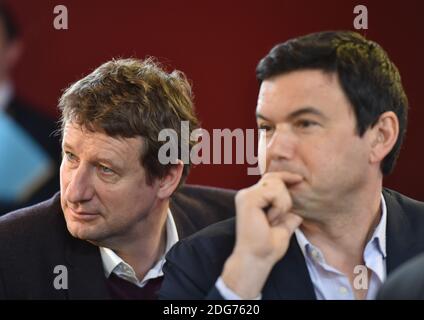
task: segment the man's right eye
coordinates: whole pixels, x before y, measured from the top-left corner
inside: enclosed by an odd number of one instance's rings
[[[75,161],[76,159],[75,155],[70,152],[66,152],[65,150],[65,156],[68,161]]]
[[[273,128],[269,125],[263,124],[259,124],[261,125],[258,125],[258,129],[268,131],[269,131]]]

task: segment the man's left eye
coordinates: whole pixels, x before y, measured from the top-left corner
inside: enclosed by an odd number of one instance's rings
[[[310,120],[299,120],[296,124],[297,126],[302,128],[306,128],[316,125],[318,125],[318,123],[314,121]]]
[[[101,165],[100,164],[99,169],[103,172],[101,173],[109,174],[113,174],[114,172],[113,170],[105,166]]]

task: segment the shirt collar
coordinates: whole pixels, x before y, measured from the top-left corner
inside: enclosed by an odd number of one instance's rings
[[[170,209],[168,209],[166,224],[166,245],[164,253],[154,266],[145,276],[141,281],[137,279],[134,269],[114,252],[113,250],[103,247],[99,247],[104,270],[107,279],[113,271],[118,276],[127,280],[141,287],[145,285],[148,280],[159,277],[163,275],[162,268],[165,261],[165,255],[179,239],[175,222]]]
[[[379,250],[380,251],[384,258],[386,258],[386,238],[387,216],[387,208],[385,200],[383,194],[381,194],[381,209],[382,213],[381,218],[379,223],[375,229],[373,234],[369,242],[373,241],[377,241]]]
[[[386,258],[386,236],[387,214],[387,208],[385,200],[381,193],[381,211],[382,215],[381,216],[380,221],[374,231],[372,236],[368,242],[366,248],[371,244],[375,242],[378,244],[378,249],[384,258]],[[295,230],[295,234],[297,241],[304,256],[306,256],[306,253],[309,248],[314,248],[313,244],[311,244],[299,227]]]
[[[13,87],[10,81],[6,81],[6,82],[0,85],[0,112],[5,111],[7,106],[11,99],[13,94]]]

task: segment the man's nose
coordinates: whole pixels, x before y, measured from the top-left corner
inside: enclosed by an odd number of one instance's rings
[[[267,157],[269,161],[275,161],[288,160],[292,160],[295,154],[296,144],[296,138],[291,131],[289,127],[282,127],[276,129],[267,144]]]
[[[81,164],[76,169],[72,171],[69,183],[66,190],[66,194],[67,200],[73,203],[78,203],[85,202],[91,199],[94,194],[93,179],[91,171],[89,167]]]

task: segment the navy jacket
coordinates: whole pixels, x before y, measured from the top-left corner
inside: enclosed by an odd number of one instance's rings
[[[167,261],[164,267],[165,278],[158,296],[162,299],[223,299],[215,287],[215,283],[222,271],[224,263],[231,253],[235,242],[235,219],[233,218],[209,227],[175,245],[167,256]],[[424,203],[416,201],[393,191],[385,189],[383,193],[387,207],[387,218],[386,241],[387,258],[386,262],[388,275],[401,264],[424,250]],[[316,299],[313,286],[309,274],[304,257],[295,237],[292,237],[287,253],[273,268],[266,282],[262,292],[263,299]]]

